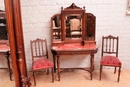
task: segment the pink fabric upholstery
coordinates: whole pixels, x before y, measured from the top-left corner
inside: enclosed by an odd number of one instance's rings
[[[53,63],[49,60],[45,58],[41,58],[39,59],[34,61],[33,66],[33,70],[39,70],[40,69],[53,67]]]
[[[120,61],[117,57],[111,56],[105,56],[103,57],[102,58],[102,59],[100,63],[102,64],[100,65],[104,65],[117,66],[121,66],[122,63]]]

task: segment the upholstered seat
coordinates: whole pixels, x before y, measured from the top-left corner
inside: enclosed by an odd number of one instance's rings
[[[53,64],[54,63],[49,60],[45,58],[41,58],[39,59],[34,61],[33,64],[33,70],[37,70],[46,68],[50,68],[54,66]]]
[[[111,56],[105,56],[103,57],[102,58],[102,59],[100,63],[102,65],[117,66],[121,66],[122,63],[121,62],[117,57]]]

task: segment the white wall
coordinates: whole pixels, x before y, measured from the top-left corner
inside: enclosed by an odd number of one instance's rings
[[[21,4],[22,18],[23,26],[25,50],[26,57],[28,70],[30,70],[31,62],[30,45],[30,41],[31,39],[42,38],[46,38],[48,42],[49,51],[49,55],[51,58],[52,60],[52,55],[50,49],[51,41],[51,37],[50,20],[51,16],[56,13],[60,13],[61,7],[66,7],[70,6],[73,2],[78,6],[81,7],[85,6],[86,8],[86,12],[88,12],[93,13],[96,17],[96,38],[97,44],[99,47],[99,49],[96,55],[95,56],[95,68],[98,69],[99,67],[99,63],[101,55],[101,37],[104,35],[108,35],[110,34],[119,36],[120,39],[119,44],[119,57],[123,64],[123,66],[121,67],[125,68],[130,69],[130,63],[129,65],[130,59],[130,38],[129,40],[130,34],[130,15],[126,15],[127,4],[127,0],[21,0]],[[61,59],[61,67],[79,67],[88,66],[89,64],[89,57],[88,55],[76,56],[62,56]]]
[[[5,10],[4,4],[4,0],[0,0],[0,10]]]

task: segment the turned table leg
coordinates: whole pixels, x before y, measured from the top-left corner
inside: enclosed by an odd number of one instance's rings
[[[91,80],[92,80],[93,73],[92,73],[94,69],[94,54],[91,54],[90,65],[90,72],[91,76],[90,74]]]
[[[56,73],[56,64],[55,61],[56,63],[56,58],[54,54],[53,56],[53,60],[54,68],[54,73]]]
[[[57,58],[57,62],[58,74],[58,81],[60,81],[60,60],[58,55]]]

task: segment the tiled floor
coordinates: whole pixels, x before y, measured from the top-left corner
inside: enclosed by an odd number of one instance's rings
[[[125,87],[130,87],[130,70],[124,70],[122,69],[120,80],[120,83],[116,82],[117,80],[117,74],[113,74],[113,69],[107,69],[103,70],[102,76],[102,80],[100,82],[99,80],[99,70],[95,70],[93,73],[93,80],[90,80],[90,75],[87,71],[79,70],[70,71],[62,72],[61,75],[61,81],[57,81],[57,74],[55,74],[55,81],[53,84],[51,81],[51,73],[48,75],[47,76],[45,72],[40,72],[36,73],[36,77],[37,83],[36,87]],[[14,82],[15,81],[10,81],[9,77],[8,72],[7,70],[0,70],[0,87],[15,87]],[[31,79],[32,86],[30,87],[34,87],[36,86],[33,86],[34,82],[33,84],[33,79],[31,78]],[[30,72],[29,73],[32,77],[32,73]]]

